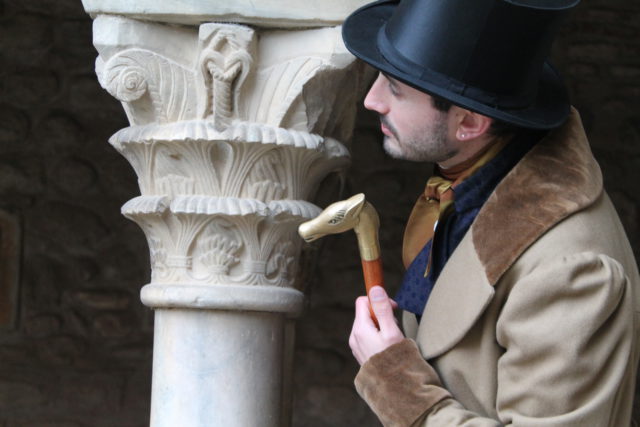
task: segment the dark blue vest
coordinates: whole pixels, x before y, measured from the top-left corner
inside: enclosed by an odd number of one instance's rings
[[[428,242],[408,267],[395,298],[400,308],[416,314],[419,320],[435,283],[447,261],[471,226],[482,206],[501,180],[544,135],[544,133],[527,131],[516,136],[491,160],[455,188],[454,208],[446,218],[438,223],[433,239]],[[431,268],[428,277],[424,277],[429,254],[433,250]]]

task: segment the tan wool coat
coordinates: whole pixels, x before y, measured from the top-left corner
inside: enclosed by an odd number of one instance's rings
[[[629,426],[638,358],[639,284],[638,268],[622,225],[602,185],[602,174],[592,155],[578,115],[575,109],[565,125],[554,131],[532,149],[502,181],[488,199],[469,230],[445,266],[431,294],[419,325],[413,315],[404,315],[405,340],[372,357],[362,367],[356,379],[356,388],[385,426],[613,426]]]

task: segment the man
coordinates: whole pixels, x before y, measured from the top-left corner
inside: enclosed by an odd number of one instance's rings
[[[638,358],[639,274],[628,241],[609,198],[603,190],[601,172],[592,155],[577,112],[571,109],[561,80],[546,61],[554,33],[566,11],[578,2],[571,0],[386,0],[364,6],[344,21],[343,37],[352,53],[381,71],[365,99],[365,107],[379,113],[386,151],[395,157],[436,163],[436,173],[416,203],[404,233],[403,256],[407,272],[394,303],[379,286],[368,295],[380,328],[371,320],[366,297],[358,298],[350,345],[361,367],[355,381],[358,392],[386,426],[516,425],[521,426],[629,426]],[[398,304],[403,310],[404,334],[396,324],[392,311]]]

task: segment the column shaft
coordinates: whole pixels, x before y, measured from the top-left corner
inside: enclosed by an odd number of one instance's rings
[[[252,426],[281,427],[280,406],[282,359],[282,337],[284,316],[278,313],[208,310],[158,309],[155,314],[153,376],[151,425],[158,427],[193,426],[209,426],[243,427]]]

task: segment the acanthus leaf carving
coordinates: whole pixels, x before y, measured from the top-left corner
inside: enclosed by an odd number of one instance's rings
[[[267,263],[266,274],[268,276],[279,275],[286,279],[288,279],[290,275],[290,270],[295,258],[292,252],[293,248],[293,243],[289,240],[280,240],[275,246]]]
[[[255,199],[267,201],[282,199],[287,195],[286,174],[283,169],[282,160],[277,150],[272,150],[260,158],[251,170],[247,178],[248,183],[247,187],[247,196]]]
[[[317,215],[320,209],[308,202],[281,200],[264,203],[252,199],[216,198],[201,196],[176,196],[169,206],[165,205],[168,198],[159,196],[140,196],[126,203],[122,213],[139,224],[146,234],[150,250],[153,282],[160,283],[238,284],[255,285],[292,286],[294,262],[302,242],[294,236],[295,230],[300,223]]]
[[[202,252],[199,256],[199,261],[207,267],[211,275],[220,275],[224,276],[228,275],[230,267],[236,264],[240,261],[238,254],[242,246],[242,242],[238,241],[233,230],[228,223],[226,224],[219,221],[212,221],[204,232],[205,237],[199,238],[199,244]]]
[[[148,242],[150,250],[150,261],[152,269],[152,281],[159,280],[160,276],[166,275],[167,267],[167,253],[162,240],[159,238],[152,235],[148,237]]]
[[[322,65],[322,61],[317,58],[302,57],[290,59],[283,62],[259,69],[256,76],[252,96],[247,100],[248,119],[252,121],[299,130],[307,130],[306,126],[289,126],[285,121],[285,117],[296,116],[295,122],[306,124],[306,115],[305,106],[294,103],[300,96],[304,83],[313,76],[316,70]],[[298,107],[291,111],[294,105]]]
[[[157,195],[200,194],[252,198],[266,202],[279,199],[307,199],[326,173],[345,168],[349,162],[348,152],[342,144],[329,138],[324,140],[317,135],[263,126],[235,126],[233,135],[218,134],[199,121],[192,121],[161,126],[127,128],[112,137],[111,142],[130,162],[138,174],[143,195]],[[255,136],[260,142],[247,141]]]
[[[159,191],[161,194],[165,194],[171,197],[172,196],[188,194],[194,194],[195,190],[195,183],[194,179],[186,176],[173,174],[168,174],[157,179],[158,183]]]
[[[331,129],[344,118],[339,116],[330,124],[325,119],[327,111],[342,111],[348,122],[355,111],[354,106],[356,99],[352,89],[358,87],[362,70],[353,67],[354,59],[344,46],[340,36],[340,27],[299,31],[295,32],[269,31],[260,32],[258,47],[259,52],[268,52],[268,55],[260,55],[250,79],[243,88],[241,117],[245,120],[263,123],[276,127],[319,133],[326,136],[326,130]],[[349,90],[335,91],[348,86]],[[342,105],[350,105],[345,111]]]

